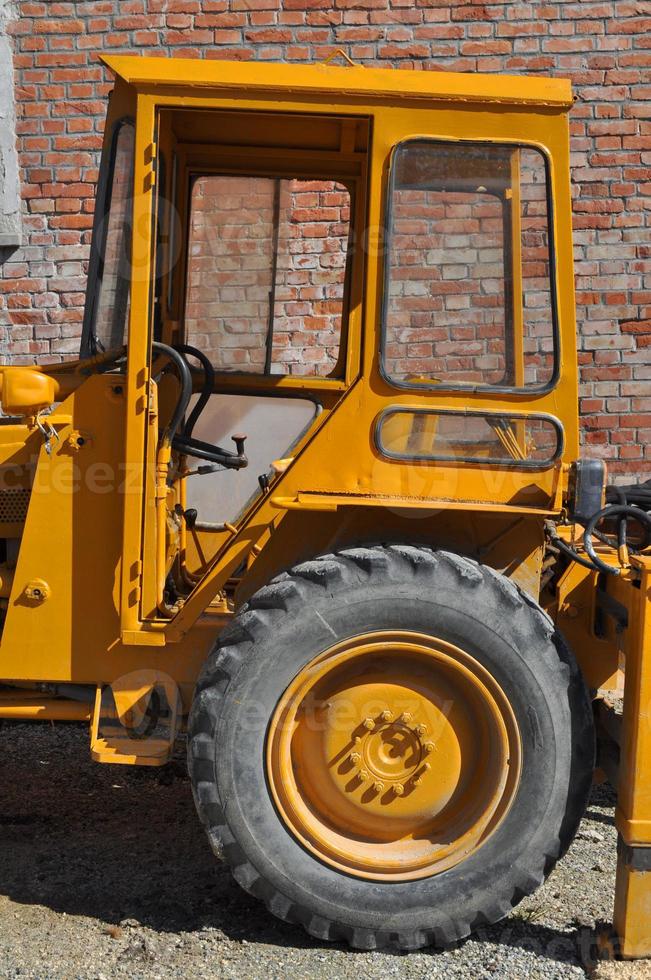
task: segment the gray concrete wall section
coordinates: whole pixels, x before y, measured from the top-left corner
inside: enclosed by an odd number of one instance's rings
[[[16,122],[12,52],[10,41],[6,31],[7,23],[16,16],[15,4],[9,0],[0,0],[0,247],[12,247],[21,245],[21,214],[20,191],[16,142]]]

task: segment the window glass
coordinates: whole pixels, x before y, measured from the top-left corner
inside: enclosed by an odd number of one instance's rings
[[[399,146],[394,160],[386,275],[384,366],[388,376],[399,383],[420,383],[518,387],[548,385],[554,374],[554,315],[551,289],[546,160],[536,149],[479,143],[445,143],[429,140],[414,140]]]
[[[256,373],[330,376],[337,373],[341,338],[350,214],[349,190],[337,182],[224,175],[203,175],[194,180],[191,203],[185,318],[186,341],[208,353],[216,370]]]
[[[130,256],[134,143],[134,125],[128,121],[120,125],[114,140],[110,172],[103,217],[96,231],[101,247],[97,278],[97,295],[93,334],[97,348],[102,351],[120,347],[125,341],[129,308]]]
[[[562,449],[562,431],[560,424],[549,418],[541,416],[510,416],[493,413],[412,410],[392,409],[383,414],[378,422],[377,441],[382,453],[390,458],[431,460],[470,461],[540,469],[548,467],[555,461]]]

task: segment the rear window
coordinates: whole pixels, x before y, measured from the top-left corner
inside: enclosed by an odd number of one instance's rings
[[[396,148],[391,182],[385,287],[383,362],[385,376],[400,385],[424,385],[521,388],[546,388],[556,376],[555,309],[547,160],[539,150],[529,147],[483,143],[411,140]]]

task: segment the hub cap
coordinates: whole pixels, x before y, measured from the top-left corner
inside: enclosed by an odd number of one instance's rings
[[[472,854],[500,824],[513,799],[520,774],[521,748],[516,720],[503,690],[480,663],[459,648],[429,636],[407,632],[384,632],[361,635],[333,646],[303,669],[285,692],[272,719],[267,737],[267,775],[276,807],[291,833],[320,859],[350,874],[371,879],[406,880],[428,876],[450,867]]]

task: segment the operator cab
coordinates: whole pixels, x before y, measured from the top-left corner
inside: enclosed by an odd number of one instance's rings
[[[424,501],[450,495],[464,501],[542,511],[560,506],[562,456],[576,446],[576,409],[556,396],[576,383],[573,364],[561,371],[561,324],[553,201],[564,188],[553,175],[552,154],[565,152],[564,131],[542,146],[535,113],[566,108],[567,96],[527,80],[532,96],[499,95],[508,107],[498,127],[477,108],[496,97],[478,90],[463,107],[455,95],[413,95],[413,113],[377,115],[362,69],[308,69],[300,99],[291,87],[232,76],[247,69],[169,61],[169,71],[142,59],[110,59],[118,80],[111,102],[98,193],[81,356],[113,372],[140,363],[154,386],[145,397],[157,415],[156,432],[143,432],[145,461],[161,471],[160,447],[169,443],[167,519],[146,503],[163,495],[162,488],[144,494],[143,542],[159,540],[157,579],[165,572],[167,598],[161,605],[160,586],[142,600],[145,616],[173,608],[251,521],[265,498],[278,509],[299,508],[307,487],[292,484],[294,463],[325,427],[346,449],[331,461],[322,455],[314,483],[337,501],[368,493]],[[354,392],[360,408],[346,423],[338,408]],[[191,98],[179,79],[198,72]],[[357,97],[347,94],[348,79],[362,87]],[[160,523],[167,524],[164,556]]]

